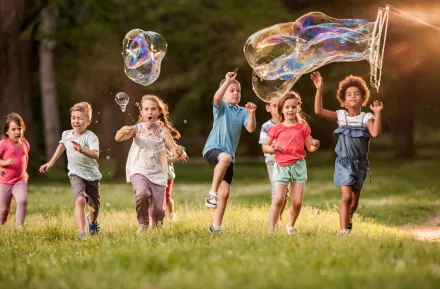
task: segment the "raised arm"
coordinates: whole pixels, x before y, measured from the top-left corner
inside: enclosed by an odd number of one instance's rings
[[[381,132],[381,111],[383,108],[383,103],[378,101],[374,101],[372,105],[370,105],[370,109],[374,112],[375,119],[373,120],[369,120],[368,123],[368,128],[370,133],[373,138],[376,138],[380,136]]]
[[[40,173],[47,172],[55,163],[64,152],[66,149],[64,145],[65,144],[59,144],[53,156],[49,162],[41,166],[40,165],[39,171]]]
[[[136,135],[135,126],[125,126],[118,130],[115,136],[115,141],[120,142],[131,138],[135,136]]]
[[[246,126],[246,130],[251,133],[255,131],[256,127],[256,114],[255,114],[257,106],[253,103],[249,102],[245,105],[245,109],[247,110],[248,114],[248,122]]]
[[[322,108],[323,84],[323,80],[319,72],[314,72],[311,74],[311,78],[315,85],[316,89],[314,108],[315,114],[328,120],[335,121],[337,120],[337,116],[336,112],[329,110],[324,109]]]
[[[233,72],[228,72],[225,76],[225,80],[221,86],[219,87],[214,96],[213,100],[216,107],[218,107],[220,106],[224,95],[228,87],[236,77],[237,75],[237,73]]]

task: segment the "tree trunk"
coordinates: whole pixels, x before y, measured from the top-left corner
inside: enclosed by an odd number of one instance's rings
[[[44,130],[45,154],[46,161],[49,160],[55,151],[58,145],[58,141],[61,135],[59,111],[56,95],[55,66],[54,68],[54,51],[56,43],[51,37],[55,31],[57,8],[49,6],[41,10],[43,38],[40,43],[39,51],[40,55],[40,82],[42,105],[42,110]],[[65,158],[61,158],[56,164],[57,167],[65,167]]]
[[[33,118],[30,89],[32,77],[31,56],[33,51],[32,46],[32,39],[29,37],[20,37],[26,25],[26,12],[32,2],[24,0],[0,0],[0,103],[0,111],[1,125],[3,125],[3,120],[8,113],[15,112],[21,115],[27,127],[25,135],[31,145],[31,150],[30,167],[36,167],[40,162],[38,157],[38,149],[35,136],[35,122]]]

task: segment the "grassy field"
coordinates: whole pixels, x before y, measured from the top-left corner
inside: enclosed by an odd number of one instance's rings
[[[73,214],[73,202],[67,179],[63,185],[43,182],[30,186],[28,214],[25,231],[15,231],[12,217],[7,225],[0,228],[0,288],[244,288],[440,288],[440,243],[418,241],[410,234],[402,230],[400,226],[420,223],[434,216],[440,209],[440,179],[437,174],[440,162],[431,157],[418,157],[411,161],[400,162],[381,157],[372,160],[372,182],[365,185],[357,215],[354,220],[354,231],[348,236],[338,237],[338,210],[340,193],[332,184],[333,158],[330,154],[310,155],[308,162],[309,170],[303,209],[298,222],[298,234],[293,237],[288,236],[281,225],[274,237],[267,236],[267,223],[270,198],[269,187],[264,164],[237,164],[232,195],[223,226],[224,233],[220,235],[207,234],[207,229],[211,222],[212,211],[203,207],[203,199],[208,190],[212,171],[209,165],[187,163],[176,167],[177,177],[174,193],[178,218],[174,224],[166,222],[162,229],[149,230],[145,235],[136,235],[136,219],[130,184],[102,182],[102,193],[101,234],[81,242],[75,239],[76,232]]]

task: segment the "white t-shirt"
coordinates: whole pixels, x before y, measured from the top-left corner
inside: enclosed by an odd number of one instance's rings
[[[368,112],[369,113],[361,112],[359,115],[351,117],[346,110],[338,110],[336,111],[337,117],[337,122],[339,126],[347,125],[350,126],[367,126],[368,122],[370,119],[374,119],[374,115],[373,114]]]
[[[136,133],[127,158],[126,169],[126,178],[127,182],[130,182],[130,176],[136,174],[140,174],[144,176],[151,182],[159,185],[166,186],[168,178],[168,166],[164,141],[164,133],[166,133],[165,129],[159,125],[148,122],[145,122],[136,124]]]
[[[90,181],[100,180],[103,177],[99,171],[99,166],[97,160],[89,157],[75,150],[72,141],[76,142],[83,148],[91,150],[95,150],[99,152],[99,140],[97,136],[91,131],[87,130],[79,136],[75,136],[72,130],[63,131],[61,139],[59,143],[64,145],[66,149],[67,158],[68,162],[67,169],[68,167],[68,176],[75,175],[85,180]]]

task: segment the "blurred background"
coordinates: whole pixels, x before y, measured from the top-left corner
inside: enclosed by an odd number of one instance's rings
[[[440,27],[440,4],[438,0],[399,1],[353,0],[349,1],[269,0],[236,1],[230,0],[105,0],[47,0],[0,0],[0,116],[2,123],[8,113],[17,112],[23,117],[27,127],[25,135],[32,145],[29,173],[35,176],[39,166],[49,160],[55,150],[63,130],[70,129],[69,109],[75,102],[86,101],[93,105],[93,117],[90,129],[99,136],[101,150],[100,163],[107,179],[117,179],[125,176],[125,161],[131,141],[120,143],[114,142],[114,135],[121,126],[133,124],[138,117],[136,104],[144,93],[156,94],[168,102],[173,123],[184,136],[178,142],[186,147],[193,163],[200,160],[202,149],[212,127],[212,97],[225,73],[239,67],[238,79],[242,85],[242,106],[249,100],[257,104],[257,131],[252,134],[243,132],[237,154],[237,161],[261,161],[262,154],[258,139],[261,125],[271,117],[265,110],[265,104],[253,92],[251,85],[252,72],[243,54],[243,45],[249,36],[260,29],[282,22],[291,22],[309,11],[319,11],[336,18],[359,18],[375,21],[378,9],[388,4]],[[427,158],[437,157],[440,146],[439,112],[440,106],[440,32],[390,13],[380,93],[371,88],[372,98],[384,101],[382,137],[372,141],[373,152],[400,159]],[[135,28],[157,32],[165,38],[168,44],[159,79],[150,86],[144,87],[128,79],[123,71],[122,41],[126,33]],[[316,117],[313,112],[315,88],[309,76],[305,74],[293,88],[303,97],[303,110],[308,114],[313,136],[321,140],[321,150],[333,150],[336,141],[332,133],[336,125]],[[367,61],[348,63],[334,63],[323,67],[319,70],[325,81],[324,104],[326,108],[336,110],[339,106],[335,96],[339,80],[350,74],[362,76],[368,83],[370,67]],[[124,91],[131,98],[124,114],[114,100],[115,94]],[[60,159],[56,164],[64,178],[65,159]]]

